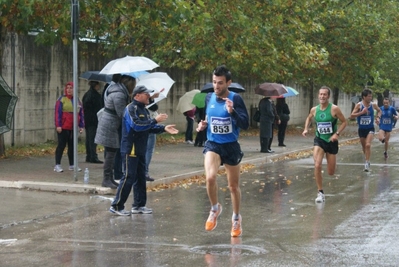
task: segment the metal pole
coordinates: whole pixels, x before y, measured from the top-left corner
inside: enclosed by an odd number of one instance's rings
[[[12,32],[11,35],[11,53],[12,67],[11,65],[12,73],[12,90],[15,94],[15,83],[16,79],[15,78],[16,74],[15,55],[15,32]],[[14,147],[15,143],[15,116],[13,116],[12,121],[12,133],[11,131],[12,137],[11,146]]]
[[[79,0],[72,0],[72,13],[71,11],[72,16],[71,21],[72,27],[73,49],[73,80],[74,86],[73,91],[74,89],[73,98],[73,112],[74,116],[73,125],[73,131],[74,163],[74,181],[78,180],[77,176],[78,164],[78,108],[77,110],[78,104],[78,77],[77,73],[78,67],[78,46],[77,42],[78,42],[79,29],[78,25],[79,9]]]

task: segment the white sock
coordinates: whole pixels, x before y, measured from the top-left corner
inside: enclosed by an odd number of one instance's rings
[[[214,211],[218,211],[218,204],[214,204],[216,205],[212,205],[211,210]]]

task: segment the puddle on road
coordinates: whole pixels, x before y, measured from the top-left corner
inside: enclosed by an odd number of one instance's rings
[[[189,251],[194,253],[206,255],[206,254],[217,255],[223,255],[227,256],[232,255],[255,255],[266,254],[269,252],[268,251],[262,248],[253,246],[237,244],[219,244],[215,245],[197,246],[189,249]]]

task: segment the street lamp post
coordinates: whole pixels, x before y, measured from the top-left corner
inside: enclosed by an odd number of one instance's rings
[[[77,45],[79,34],[79,25],[78,21],[79,17],[79,0],[71,0],[71,11],[72,17],[71,15],[71,20],[73,47],[73,77],[74,89],[73,114],[74,118],[73,123],[73,133],[74,139],[73,137],[74,169],[74,181],[77,181],[78,163],[78,108],[77,110],[78,104],[78,77],[77,73],[78,67],[78,45]]]

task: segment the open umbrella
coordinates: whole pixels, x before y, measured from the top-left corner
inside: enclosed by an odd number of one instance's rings
[[[112,75],[104,74],[100,74],[100,71],[86,71],[80,75],[80,78],[85,79],[89,81],[95,81],[109,83],[112,81]]]
[[[231,83],[229,87],[228,88],[230,91],[238,93],[245,92],[245,90],[242,85],[241,85],[237,83]],[[206,83],[201,90],[201,92],[205,93],[214,92],[213,85],[213,83]]]
[[[0,74],[0,134],[2,134],[11,130],[11,126],[15,108],[18,98],[8,85],[4,80],[2,76]]]
[[[192,102],[196,107],[201,108],[205,107],[205,100],[207,93],[196,93],[198,94],[194,95]]]
[[[299,95],[299,92],[293,88],[288,86],[285,86],[285,88],[286,88],[288,92],[276,98],[283,98],[295,96]]]
[[[122,73],[120,74],[124,75],[128,75],[134,77],[136,79],[142,75],[149,74],[149,72],[145,71],[134,71],[136,72]]]
[[[127,73],[139,71],[151,70],[157,67],[159,67],[159,65],[150,59],[145,57],[139,56],[124,56],[126,57],[116,59],[109,62],[100,72],[100,74],[108,74]]]
[[[263,84],[259,84],[255,89],[255,93],[263,96],[270,97],[276,96],[280,96],[286,93],[288,93],[288,91],[284,85],[283,84],[273,83],[261,83]]]
[[[146,87],[151,90],[154,90],[154,94],[156,92],[160,92],[160,90],[164,88],[164,90],[160,93],[159,97],[155,98],[153,104],[146,106],[149,107],[154,104],[167,97],[167,95],[175,81],[170,78],[167,73],[163,72],[155,72],[153,73],[152,73],[141,75],[137,78],[138,82],[137,81],[136,86],[140,85],[144,85]]]
[[[196,107],[194,106],[196,105],[192,104],[193,99],[196,94],[200,93],[200,90],[198,89],[194,89],[188,92],[187,92],[181,97],[179,99],[178,106],[177,104],[176,110],[180,112],[181,113],[183,113],[192,109]]]

